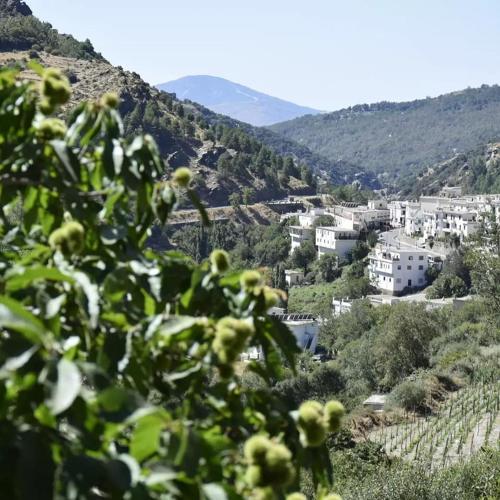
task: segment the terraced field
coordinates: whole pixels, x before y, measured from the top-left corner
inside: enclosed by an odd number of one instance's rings
[[[398,456],[408,460],[415,460],[428,462],[432,468],[445,466],[465,460],[483,446],[500,447],[500,381],[492,383],[481,383],[470,386],[457,392],[442,405],[436,415],[423,418],[415,418],[404,423],[385,427],[369,434],[368,439],[383,445],[387,453],[392,456]]]

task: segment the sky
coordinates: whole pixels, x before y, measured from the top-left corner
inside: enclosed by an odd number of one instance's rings
[[[211,75],[225,78],[268,94],[322,110],[334,110],[356,104],[383,101],[401,101],[434,96],[468,87],[500,83],[500,17],[499,0],[139,0],[26,0],[36,15],[62,32],[72,34],[79,39],[89,38],[97,49],[112,63],[137,72],[152,85],[189,75]]]

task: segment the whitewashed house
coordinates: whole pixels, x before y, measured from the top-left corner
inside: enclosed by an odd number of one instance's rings
[[[416,202],[409,202],[406,207],[405,220],[405,234],[408,236],[414,236],[421,233],[423,229],[423,215],[420,203]]]
[[[297,341],[298,346],[303,350],[315,353],[317,345],[319,333],[319,323],[313,315],[309,314],[283,314],[274,316],[284,323],[294,335]]]
[[[394,201],[389,204],[390,220],[390,225],[394,228],[399,228],[405,226],[406,216],[406,210],[407,202],[401,201]]]
[[[304,278],[304,272],[301,270],[285,270],[285,280],[287,284],[288,288],[292,288],[293,286],[297,286],[301,284],[303,282]]]
[[[326,254],[337,254],[341,260],[345,260],[349,251],[355,246],[359,236],[359,232],[355,230],[334,226],[316,227],[316,245],[318,249],[318,258]]]
[[[336,317],[340,316],[340,315],[351,311],[352,307],[353,301],[348,298],[346,299],[337,299],[334,297],[332,301],[332,315]]]
[[[372,410],[375,412],[383,412],[387,401],[387,395],[383,394],[373,394],[363,402],[363,406]]]
[[[291,245],[290,254],[292,254],[297,248],[301,246],[303,242],[310,240],[314,240],[314,229],[307,227],[307,228],[300,226],[289,226],[289,232],[291,240]]]
[[[437,238],[441,238],[447,236],[457,236],[461,241],[466,238],[474,234],[479,228],[480,224],[478,220],[479,216],[477,212],[448,208],[440,208],[424,213],[423,232],[424,239]]]
[[[412,288],[421,288],[425,287],[427,283],[426,272],[429,266],[428,256],[426,252],[418,249],[400,249],[378,246],[369,254],[369,274],[372,284],[384,293],[395,295],[400,295],[404,293],[405,289]]]
[[[321,216],[325,214],[325,210],[316,208],[306,212],[297,214],[299,225],[289,226],[289,232],[291,239],[291,244],[290,255],[304,242],[310,240],[314,241],[314,236],[315,236],[313,227],[316,220]]]
[[[276,311],[271,310],[269,314],[283,322],[290,330],[295,337],[298,345],[303,351],[308,351],[314,354],[316,350],[319,333],[319,323],[312,314],[284,314],[280,309],[275,307]],[[262,348],[252,347],[241,355],[242,361],[258,360],[263,358]]]

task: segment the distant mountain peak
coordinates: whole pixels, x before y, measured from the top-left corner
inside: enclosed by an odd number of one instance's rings
[[[0,14],[8,16],[29,16],[33,14],[30,8],[24,1],[18,0],[0,0]]]
[[[265,126],[306,115],[321,113],[318,110],[298,105],[254,90],[245,86],[220,77],[205,75],[191,75],[173,81],[158,85],[158,89],[177,94],[178,99],[187,99],[202,104],[213,111],[256,126]]]

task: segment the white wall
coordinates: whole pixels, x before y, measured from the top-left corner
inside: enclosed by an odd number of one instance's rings
[[[393,294],[402,292],[406,287],[424,287],[426,284],[426,271],[429,265],[427,254],[416,251],[414,252],[403,252],[399,253],[399,260],[391,260],[382,258],[378,255],[371,254],[369,267],[370,279],[375,286],[384,292]]]

